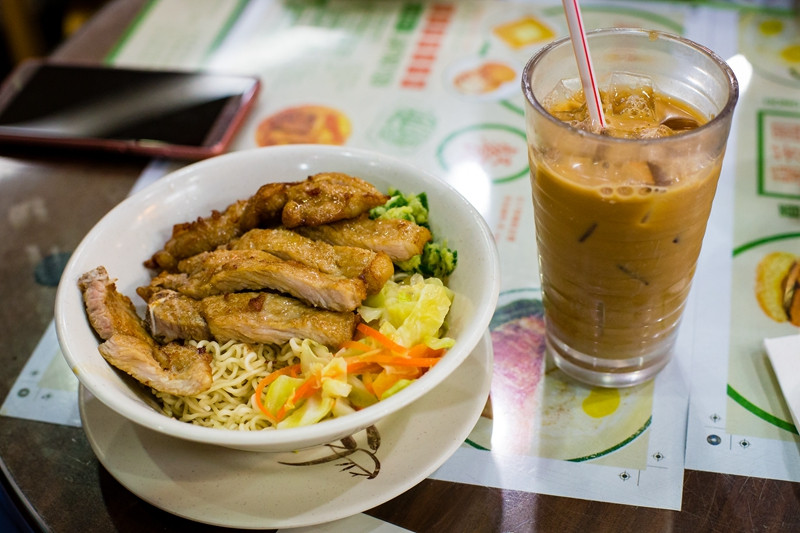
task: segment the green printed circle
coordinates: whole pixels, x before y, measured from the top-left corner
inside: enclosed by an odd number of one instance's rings
[[[735,257],[741,253],[755,247],[768,243],[787,239],[791,239],[800,237],[800,233],[796,232],[792,232],[790,233],[778,234],[765,237],[748,242],[738,246],[733,251],[733,257]]]
[[[449,171],[454,169],[456,165],[465,161],[473,161],[486,171],[493,183],[509,182],[528,175],[529,171],[526,136],[523,130],[503,124],[476,124],[455,131],[446,137],[437,149],[437,160],[444,170]]]

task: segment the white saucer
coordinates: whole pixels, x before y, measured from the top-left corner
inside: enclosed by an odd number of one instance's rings
[[[122,485],[144,500],[175,515],[213,525],[242,528],[281,528],[307,526],[328,522],[356,514],[386,502],[422,481],[446,461],[466,439],[479,417],[489,393],[492,375],[492,356],[491,339],[487,333],[472,353],[449,378],[414,403],[382,420],[374,426],[375,432],[364,431],[347,440],[296,453],[264,453],[240,451],[171,438],[137,425],[113,412],[81,386],[79,402],[84,431],[99,461]],[[312,461],[318,464],[296,465]]]

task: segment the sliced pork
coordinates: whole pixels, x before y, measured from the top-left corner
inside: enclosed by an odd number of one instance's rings
[[[205,340],[211,338],[210,332],[201,312],[202,306],[199,301],[172,290],[159,290],[147,299],[147,312],[145,320],[152,335],[163,343],[179,339]]]
[[[309,306],[296,299],[272,293],[252,292],[219,295],[196,300],[171,290],[162,290],[153,294],[148,306],[149,322],[156,325],[152,327],[153,334],[159,338],[200,340],[213,338],[222,344],[230,340],[251,343],[271,343],[282,344],[293,338],[308,338],[335,348],[353,337],[357,316],[352,312],[333,312]]]
[[[98,348],[103,357],[112,365],[129,374],[140,382],[157,390],[178,395],[196,395],[208,389],[212,383],[211,356],[202,351],[175,343],[162,346],[147,332],[144,322],[138,315],[130,299],[117,291],[115,283],[109,278],[105,268],[101,266],[81,276],[78,283],[83,295],[88,317],[94,329],[104,341]]]
[[[145,264],[149,268],[164,270],[174,270],[180,260],[202,252],[208,251],[225,244],[245,231],[256,226],[257,221],[253,213],[248,210],[248,203],[245,199],[229,205],[223,212],[215,211],[208,217],[173,226],[172,236],[165,244],[163,249],[155,253]]]
[[[101,266],[82,275],[78,281],[79,289],[81,290],[88,318],[94,330],[104,341],[115,334],[121,334],[146,338],[150,337],[143,320],[139,317],[133,304],[129,298],[116,290],[116,284],[109,277],[105,268]]]
[[[363,280],[328,274],[294,261],[285,261],[262,250],[217,250],[206,252],[182,261],[178,264],[179,274],[164,272],[153,278],[149,287],[136,290],[141,294],[152,293],[155,287],[175,290],[196,299],[219,294],[232,292],[271,289],[291,295],[310,305],[334,311],[354,311],[366,297],[366,287]]]
[[[299,182],[269,183],[262,186],[252,197],[234,202],[221,212],[214,210],[209,217],[201,217],[194,221],[174,225],[170,240],[144,264],[149,268],[159,270],[174,270],[178,261],[206,251],[210,251],[253,228],[275,226],[282,223],[288,227],[303,225],[318,225],[357,216],[385,202],[389,199],[372,185],[359,178],[340,173],[320,173]]]
[[[304,181],[293,185],[288,190],[288,199],[282,211],[282,221],[285,226],[291,228],[299,226],[315,226],[355,217],[373,208],[384,204],[389,198],[371,184],[359,178],[345,174],[332,172],[333,173],[321,173],[311,176]]]
[[[231,339],[242,342],[283,344],[293,338],[311,339],[335,349],[353,336],[357,318],[354,312],[335,312],[318,309],[304,304],[296,299],[266,292],[254,293],[250,292],[212,296],[202,300],[202,310],[212,335],[221,343]]]
[[[395,262],[404,261],[421,253],[425,244],[431,240],[431,234],[428,229],[409,221],[398,219],[380,219],[372,220],[366,214],[356,218],[319,226],[310,227],[306,226],[295,228],[298,233],[312,239],[324,241],[334,245],[359,247],[385,253]]]
[[[170,369],[166,370],[154,360],[150,344],[138,337],[115,334],[97,348],[112,365],[129,374],[142,383],[159,391],[180,396],[193,396],[208,390],[212,383],[212,376],[209,355],[192,347],[171,343],[160,348],[172,363]]]
[[[261,186],[254,195],[247,200],[247,206],[245,212],[245,220],[249,222],[255,222],[249,227],[266,226],[275,226],[280,224],[283,208],[288,199],[288,190],[292,183],[268,183]]]
[[[316,241],[286,229],[279,228],[275,229],[252,229],[229,245],[230,249],[244,250],[251,249],[266,251],[284,260],[295,261],[328,274],[343,276],[349,278],[358,278],[364,281],[368,294],[377,293],[394,273],[394,266],[388,255],[363,248],[348,246],[335,246],[322,241]]]

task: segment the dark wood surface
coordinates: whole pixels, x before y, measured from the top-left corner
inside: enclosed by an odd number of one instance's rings
[[[685,471],[683,505],[681,512],[610,504],[431,480],[426,480],[392,500],[366,512],[371,515],[413,531],[522,532],[526,531],[657,532],[800,531],[800,484],[703,472]],[[0,368],[0,399],[5,397],[52,318],[56,287],[46,279],[37,281],[35,269],[44,259],[72,251],[83,236],[104,214],[125,197],[148,161],[138,158],[52,150],[0,147],[0,309],[0,337],[4,343]],[[153,507],[126,490],[98,463],[81,429],[0,416],[0,459],[17,504],[23,509],[36,529],[58,532],[224,531],[218,528],[185,520]],[[118,0],[110,4],[54,55],[59,59],[99,61],[139,10],[144,0]]]

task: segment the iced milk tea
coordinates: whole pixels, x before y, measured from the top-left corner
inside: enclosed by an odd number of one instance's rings
[[[711,135],[708,131],[720,109],[702,109],[662,89],[655,78],[622,70],[606,74],[600,84],[607,130],[594,133],[577,80],[563,80],[537,101],[542,110],[527,114],[532,193],[549,350],[563,371],[595,385],[620,386],[635,384],[653,376],[668,361],[698,259],[721,168],[729,124]]]

